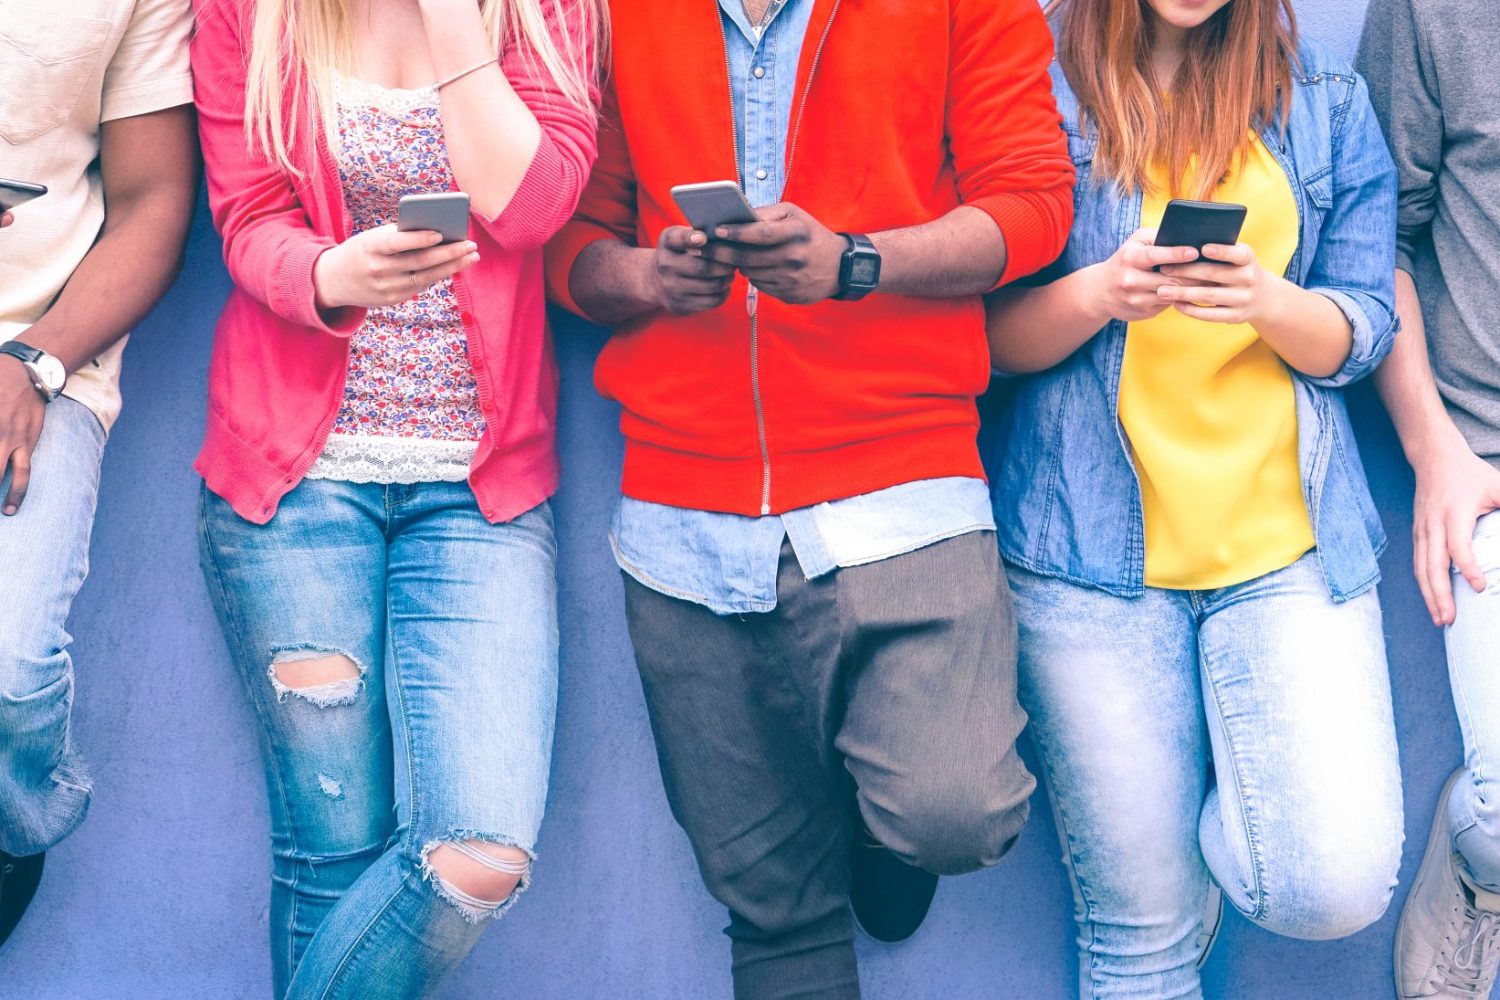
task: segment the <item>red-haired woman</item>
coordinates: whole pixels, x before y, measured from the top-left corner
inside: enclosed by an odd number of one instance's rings
[[[989,307],[994,366],[1023,376],[998,446],[997,522],[1020,617],[1021,693],[1047,774],[1076,896],[1083,996],[1171,998],[1200,996],[1199,965],[1212,939],[1222,896],[1263,928],[1306,939],[1345,936],[1378,919],[1390,901],[1402,844],[1401,791],[1379,605],[1374,590],[1383,538],[1346,415],[1342,386],[1369,373],[1393,341],[1395,174],[1361,80],[1341,59],[1298,38],[1286,0],[1059,0],[1051,9],[1061,55],[1053,76],[1079,178],[1075,229],[1062,259],[1030,287],[1002,291]],[[1155,244],[1155,228],[1174,197],[1243,204],[1248,210],[1238,243],[1193,249]]]

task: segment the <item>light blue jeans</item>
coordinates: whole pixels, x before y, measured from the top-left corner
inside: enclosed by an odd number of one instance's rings
[[[426,860],[436,845],[480,840],[533,852],[544,809],[555,719],[557,680],[556,552],[550,508],[546,503],[504,525],[485,522],[466,483],[383,485],[306,480],[285,497],[276,516],[264,527],[246,521],[206,488],[201,499],[200,546],[203,569],[226,637],[260,720],[271,815],[273,977],[276,997],[374,1000],[423,996],[475,945],[486,917],[503,912],[526,887],[528,876],[502,905],[481,906],[441,879]],[[274,675],[277,664],[333,654],[353,660],[360,678],[292,691]]]
[[[69,736],[75,679],[65,624],[73,601],[87,576],[89,543],[96,505],[105,432],[91,410],[70,398],[60,397],[48,406],[40,439],[33,455],[29,490],[16,516],[0,518],[0,851],[26,856],[51,848],[81,824],[90,802],[90,784]],[[0,497],[9,487],[9,475],[0,476]]]
[[[1148,590],[1141,598],[1128,599],[1010,567],[1020,631],[1020,696],[1045,770],[1074,892],[1079,933],[1081,997],[1164,1000],[1201,997],[1196,944],[1211,876],[1238,911],[1268,930],[1298,938],[1323,939],[1348,935],[1378,920],[1392,897],[1403,839],[1401,789],[1380,609],[1373,590],[1340,605],[1329,598],[1315,552],[1287,568],[1240,585],[1209,591]]]
[[[1445,630],[1451,687],[1463,736],[1468,779],[1455,782],[1448,804],[1455,845],[1477,883],[1490,891],[1500,892],[1500,656],[1500,543],[1500,510],[1480,518],[1474,533],[1474,552],[1489,585],[1485,591],[1477,594],[1455,570],[1452,580],[1456,611],[1455,622]]]

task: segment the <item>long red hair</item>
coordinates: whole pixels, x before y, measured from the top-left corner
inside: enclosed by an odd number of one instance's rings
[[[1096,127],[1095,177],[1115,181],[1128,189],[1151,190],[1149,170],[1154,163],[1165,170],[1171,196],[1207,197],[1248,149],[1247,132],[1277,121],[1284,129],[1289,113],[1293,66],[1297,59],[1297,27],[1290,0],[1232,0],[1189,34],[1184,58],[1173,80],[1157,80],[1151,60],[1154,19],[1145,0],[1052,0],[1047,12],[1060,18],[1058,56],[1084,116]]]

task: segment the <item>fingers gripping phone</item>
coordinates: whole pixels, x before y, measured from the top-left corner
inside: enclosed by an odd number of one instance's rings
[[[1231,246],[1237,243],[1247,212],[1246,206],[1232,203],[1219,203],[1174,199],[1168,203],[1154,241],[1157,247],[1193,247],[1202,257],[1202,248],[1209,244]]]
[[[467,240],[469,230],[470,198],[468,194],[453,192],[432,193],[405,195],[400,199],[397,229],[402,232],[419,231],[434,231],[440,234],[444,244]]]
[[[732,181],[716,181],[674,186],[671,190],[672,196],[693,228],[702,232],[712,239],[717,228],[726,225],[739,225],[757,222],[758,218],[738,184]]]
[[[44,185],[12,180],[0,179],[0,211],[6,211],[46,194],[48,190]]]

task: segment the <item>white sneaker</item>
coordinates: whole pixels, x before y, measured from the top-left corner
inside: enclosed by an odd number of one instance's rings
[[[1394,959],[1397,996],[1403,1000],[1433,998],[1489,998],[1500,961],[1500,895],[1475,887],[1460,857],[1452,851],[1447,802],[1453,786],[1467,772],[1460,767],[1443,786],[1423,861],[1405,903],[1396,937]]]
[[[1195,965],[1200,971],[1205,965],[1211,951],[1218,938],[1224,916],[1224,902],[1222,890],[1217,883],[1210,881],[1209,888],[1202,920],[1202,927],[1198,939],[1199,954]]]

